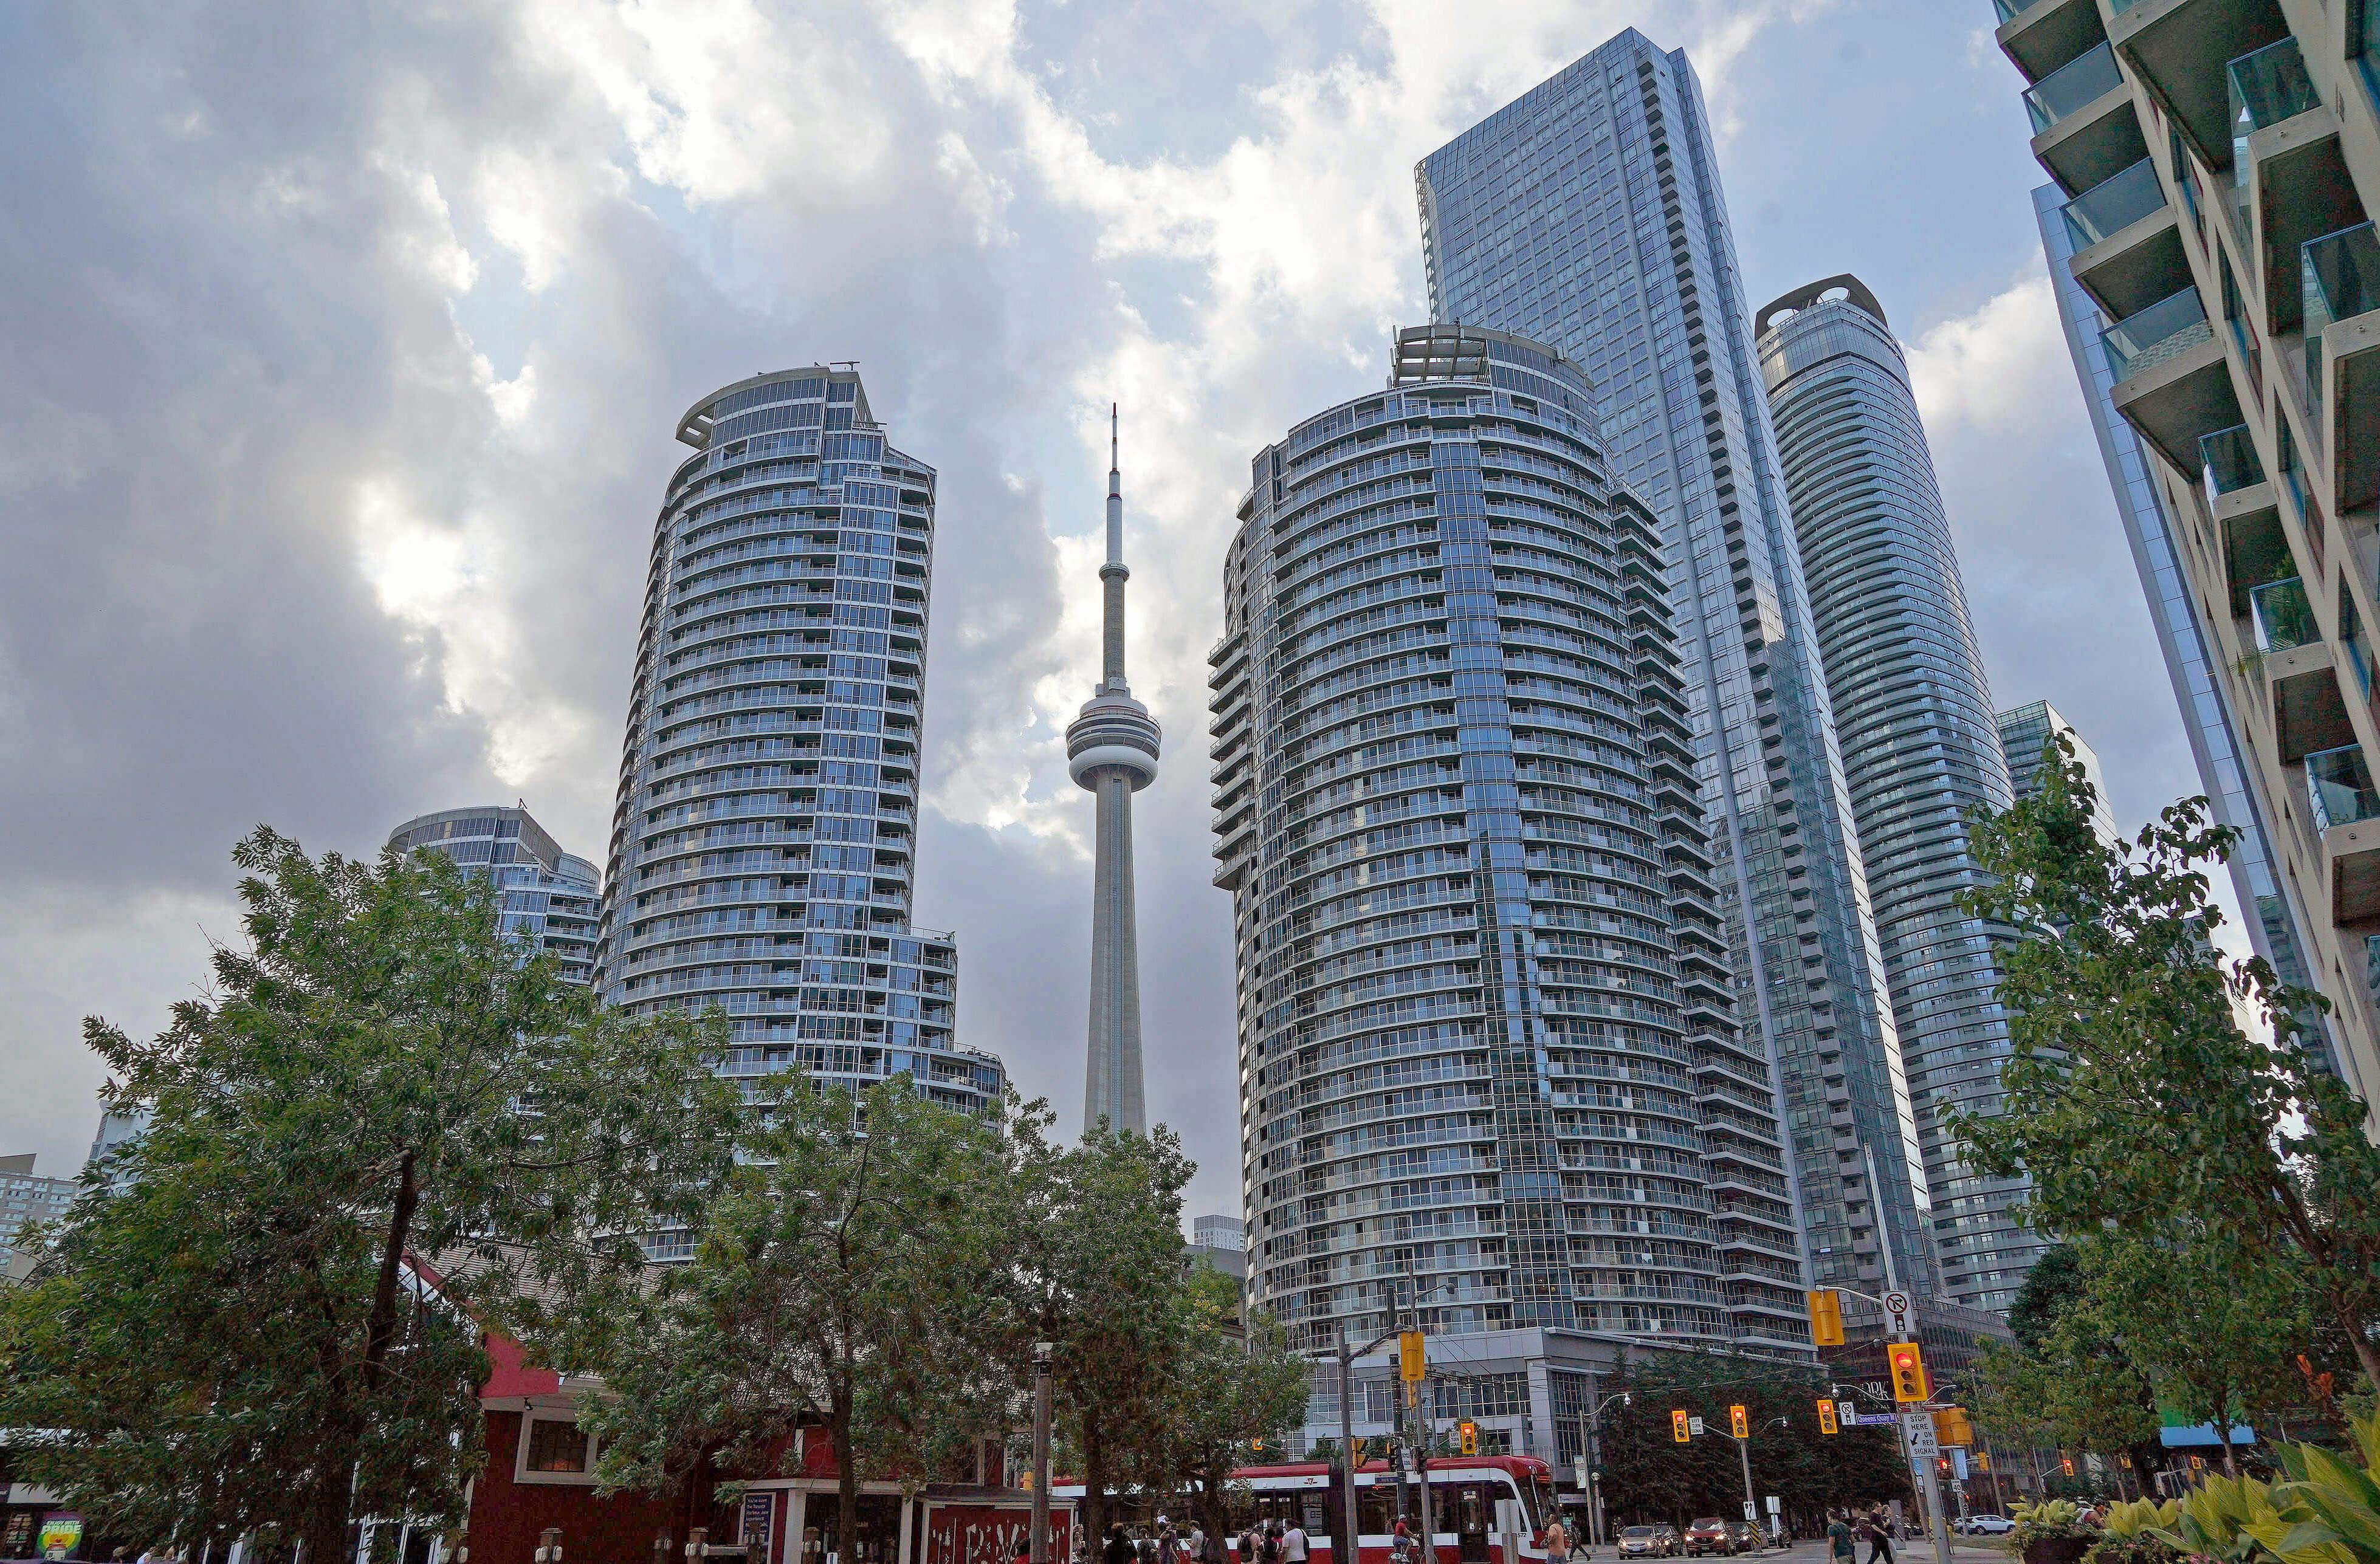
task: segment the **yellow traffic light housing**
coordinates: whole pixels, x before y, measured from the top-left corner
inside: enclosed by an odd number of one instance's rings
[[[1823,1435],[1835,1435],[1840,1433],[1840,1421],[1835,1402],[1830,1399],[1821,1399],[1816,1402],[1820,1430]]]
[[[1740,1403],[1730,1407],[1731,1434],[1738,1439],[1749,1439],[1750,1426],[1747,1408]]]
[[[1468,1457],[1478,1455],[1478,1430],[1475,1422],[1464,1420],[1457,1423],[1460,1454]]]
[[[1920,1346],[1914,1342],[1889,1343],[1887,1350],[1888,1365],[1895,1400],[1901,1404],[1923,1403],[1928,1399],[1930,1391]]]
[[[1400,1332],[1399,1344],[1400,1377],[1408,1385],[1422,1381],[1426,1373],[1426,1337],[1419,1329]]]
[[[1672,1429],[1674,1441],[1682,1444],[1690,1442],[1691,1437],[1690,1415],[1685,1410],[1674,1410],[1672,1413]]]
[[[1937,1443],[1943,1446],[1972,1446],[1975,1443],[1973,1426],[1968,1414],[1963,1408],[1950,1407],[1935,1410],[1932,1414]]]
[[[1806,1295],[1814,1345],[1820,1347],[1841,1346],[1845,1343],[1840,1292],[1832,1289],[1811,1290]]]

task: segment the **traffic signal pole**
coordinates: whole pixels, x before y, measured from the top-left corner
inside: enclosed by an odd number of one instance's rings
[[[1952,1564],[1951,1546],[1936,1464],[1930,1458],[1922,1463],[1922,1478],[1937,1564]],[[1900,1292],[1889,1234],[1883,1222],[1879,1186],[1873,1147],[1862,1144],[1869,1202],[1876,1218],[1876,1229],[1888,1291]],[[1900,1401],[1895,1400],[1895,1422],[1905,1461],[1913,1468],[1917,1467]],[[1911,1296],[1908,1327],[1912,1341],[1918,1340],[1915,1319],[1915,1298]]]
[[[1758,1525],[1759,1512],[1749,1459],[1749,1435],[1737,1439],[1742,1468],[1746,1520]]]

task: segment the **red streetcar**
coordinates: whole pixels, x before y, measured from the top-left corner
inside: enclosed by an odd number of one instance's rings
[[[1438,1564],[1546,1564],[1541,1531],[1554,1514],[1551,1472],[1545,1461],[1524,1456],[1437,1457],[1427,1462]],[[1237,1534],[1253,1520],[1302,1525],[1315,1564],[1348,1564],[1333,1545],[1332,1519],[1342,1500],[1332,1490],[1331,1467],[1319,1461],[1236,1469],[1228,1498],[1235,1558]],[[1401,1480],[1383,1461],[1371,1461],[1359,1467],[1355,1477],[1360,1536],[1355,1564],[1390,1564]],[[1508,1558],[1504,1538],[1497,1531],[1499,1499],[1517,1501],[1522,1518],[1519,1558]],[[1145,1523],[1146,1498],[1119,1496],[1120,1509]],[[1079,1501],[1084,1489],[1078,1485],[1053,1485],[1052,1497]],[[1417,1502],[1415,1487],[1405,1483],[1406,1503]],[[1418,1515],[1408,1521],[1417,1536]]]

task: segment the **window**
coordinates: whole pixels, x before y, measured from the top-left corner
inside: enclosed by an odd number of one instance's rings
[[[586,1473],[591,1466],[589,1437],[574,1423],[539,1418],[529,1422],[525,1471],[536,1473]]]

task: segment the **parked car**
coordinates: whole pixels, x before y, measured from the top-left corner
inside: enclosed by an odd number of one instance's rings
[[[2005,1516],[1989,1513],[1979,1513],[1965,1517],[1959,1523],[1959,1529],[1967,1534],[1985,1535],[1998,1535],[2012,1532],[2015,1524]]]
[[[1682,1549],[1679,1534],[1673,1526],[1663,1523],[1632,1525],[1621,1533],[1617,1542],[1617,1552],[1621,1558],[1660,1558],[1677,1557]]]
[[[1685,1554],[1690,1557],[1728,1555],[1735,1550],[1725,1518],[1713,1516],[1694,1519],[1685,1531],[1683,1539]]]
[[[1765,1545],[1765,1538],[1760,1527],[1752,1522],[1737,1520],[1728,1522],[1728,1528],[1733,1551],[1740,1554],[1755,1552]]]

